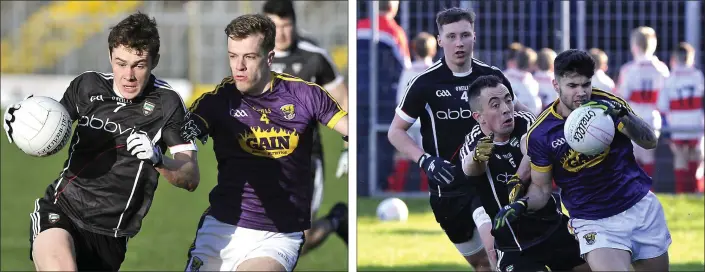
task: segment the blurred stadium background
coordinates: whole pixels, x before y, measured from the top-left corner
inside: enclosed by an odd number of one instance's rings
[[[358,155],[357,159],[358,179],[358,270],[467,270],[469,267],[438,226],[428,204],[428,191],[420,182],[418,166],[412,161],[403,180],[393,175],[395,152],[386,135],[396,107],[397,87],[401,65],[391,53],[398,44],[393,41],[394,31],[383,25],[383,11],[378,9],[384,2],[357,1],[358,32],[357,65]],[[433,0],[429,1],[400,1],[395,20],[406,34],[409,43],[420,31],[438,35],[435,18],[437,12],[450,7],[472,8],[477,14],[475,26],[477,38],[473,57],[505,71],[505,53],[511,43],[518,42],[538,52],[543,47],[551,48],[558,53],[569,48],[587,50],[594,47],[601,48],[609,58],[607,74],[616,82],[620,66],[632,59],[629,47],[630,32],[638,26],[649,26],[655,29],[659,41],[655,55],[668,65],[671,50],[680,42],[686,41],[696,49],[695,67],[703,69],[705,5],[698,1],[474,1]],[[673,161],[668,142],[670,130],[666,124],[661,135],[654,178],[654,188],[663,203],[673,238],[670,255],[673,271],[692,270],[702,271],[704,260],[703,209],[704,203],[702,194],[674,195]],[[375,210],[379,202],[388,197],[403,198],[409,208],[408,222],[382,223],[375,217]],[[377,29],[372,23],[360,22],[380,15]],[[439,48],[434,61],[443,55]],[[372,38],[376,33],[378,43]]]
[[[211,91],[230,71],[227,63],[224,27],[234,18],[243,14],[261,12],[263,1],[2,1],[0,5],[1,15],[1,90],[3,107],[22,99],[31,93],[53,97],[59,99],[71,80],[77,75],[88,70],[111,72],[108,60],[107,39],[110,27],[129,14],[138,10],[156,18],[161,36],[160,63],[153,73],[169,82],[182,96],[189,106],[201,93]],[[163,181],[140,234],[130,241],[129,249],[122,270],[151,270],[174,271],[184,269],[187,250],[193,240],[199,217],[208,204],[208,193],[215,183],[217,173],[215,160],[210,142],[200,148],[201,185],[195,193],[188,193],[174,187]],[[42,195],[45,189],[55,178],[67,156],[67,149],[49,158],[32,158],[24,154],[7,140],[2,132],[1,197],[2,213],[0,261],[0,271],[25,271],[35,269],[29,259],[29,216],[33,200]],[[342,73],[347,77],[348,18],[348,4],[343,1],[295,1],[299,31],[328,51]],[[347,178],[335,178],[335,169],[342,144],[340,137],[334,136],[328,128],[323,128],[326,170],[325,177],[326,186],[320,214],[325,214],[337,201],[347,202]],[[338,237],[330,237],[323,246],[300,259],[298,270],[347,270],[347,247]]]

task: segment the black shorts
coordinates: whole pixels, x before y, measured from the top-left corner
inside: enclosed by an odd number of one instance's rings
[[[473,212],[478,208],[482,207],[480,198],[470,194],[448,197],[439,197],[435,194],[431,194],[430,199],[430,205],[437,221],[448,237],[453,244],[458,244],[468,242],[473,238],[473,234],[476,227],[473,217]]]
[[[58,206],[49,201],[44,198],[40,198],[35,201],[34,213],[30,214],[31,219],[30,224],[30,260],[33,260],[32,255],[34,237],[43,231],[53,228],[60,228],[65,230],[72,236],[74,244],[77,269],[80,271],[84,270],[97,271],[118,271],[125,258],[127,247],[127,237],[115,237],[98,234],[87,231],[77,227],[62,211]]]
[[[496,249],[499,271],[520,271],[568,271],[579,265],[586,263],[580,256],[580,250],[579,245],[574,236],[570,234],[567,227],[568,217],[564,215],[562,225],[546,240],[524,251],[513,251],[503,252]]]

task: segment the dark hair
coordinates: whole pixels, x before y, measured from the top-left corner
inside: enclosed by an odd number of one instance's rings
[[[522,44],[517,42],[512,42],[509,46],[505,53],[505,61],[513,60],[515,61],[517,60],[519,55],[524,48],[524,44],[523,46]]]
[[[608,60],[608,57],[605,52],[598,48],[591,48],[588,52],[595,62],[595,68],[596,70],[601,68],[601,66],[607,64]]]
[[[281,18],[286,18],[291,19],[292,22],[296,23],[296,18],[294,6],[293,1],[289,0],[268,0],[263,6],[263,13],[275,15]]]
[[[433,39],[434,37],[430,34],[426,32],[419,32],[412,42],[412,50],[418,55],[423,58],[427,57],[427,56],[433,52],[435,48],[428,48],[427,44],[429,39]]]
[[[229,23],[225,29],[225,32],[228,38],[235,39],[244,39],[252,35],[263,34],[264,38],[262,45],[261,45],[264,52],[269,52],[273,50],[275,45],[276,27],[272,20],[265,16],[260,14],[246,14],[248,15],[243,15],[236,18]]]
[[[672,51],[672,56],[680,63],[685,63],[690,59],[694,57],[694,49],[689,43],[685,42],[680,42],[676,48]]]
[[[564,77],[568,74],[573,73],[591,78],[595,72],[595,62],[591,56],[586,52],[574,49],[569,49],[557,55],[554,63],[555,67],[554,73],[556,78]]]
[[[155,18],[150,19],[147,15],[140,12],[138,12],[127,17],[111,28],[108,38],[109,52],[112,54],[113,49],[123,46],[132,50],[136,50],[139,53],[147,53],[150,58],[154,58],[159,54],[160,44],[160,39]]]
[[[482,95],[482,90],[488,88],[496,87],[504,83],[503,82],[502,79],[497,76],[493,75],[485,75],[477,78],[469,87],[467,91],[467,95],[471,110],[476,112],[481,109],[481,105],[479,104],[478,97]]]
[[[465,20],[473,24],[475,23],[475,19],[476,15],[472,10],[455,7],[438,12],[436,18],[436,24],[440,33],[442,26],[460,21]]]
[[[517,63],[517,68],[521,69],[522,70],[527,70],[536,63],[537,56],[535,51],[529,47],[525,47],[523,50],[522,49],[516,59]]]

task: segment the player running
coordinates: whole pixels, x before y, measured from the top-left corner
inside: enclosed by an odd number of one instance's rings
[[[59,177],[47,188],[44,197],[35,200],[30,227],[30,257],[38,271],[119,270],[125,256],[128,240],[139,232],[142,221],[151,205],[159,176],[163,175],[172,185],[192,191],[200,184],[195,143],[182,139],[179,133],[187,111],[179,95],[164,81],[156,78],[151,72],[158,65],[160,41],[156,21],[138,12],[124,19],[111,29],[108,39],[110,61],[113,73],[85,72],[72,81],[60,101],[77,124],[70,145],[69,156]],[[5,129],[11,142],[14,105],[5,115]],[[167,146],[174,159],[162,156]]]
[[[657,102],[659,94],[669,73],[668,67],[654,55],[657,43],[656,34],[653,28],[647,27],[639,27],[632,32],[630,40],[631,46],[631,50],[634,60],[622,65],[619,73],[619,77],[615,92],[629,102],[636,114],[656,130],[660,130],[661,124],[661,117],[657,110]],[[647,150],[634,142],[634,154],[637,160],[649,176],[653,176],[654,172],[655,156],[655,149],[651,150]]]
[[[671,241],[662,206],[656,196],[649,191],[653,181],[635,161],[631,140],[645,149],[654,149],[657,144],[657,138],[652,128],[635,114],[626,101],[607,92],[592,88],[591,81],[594,71],[594,60],[584,51],[568,50],[559,54],[555,60],[556,80],[554,84],[559,94],[559,99],[539,116],[527,134],[528,152],[531,162],[531,182],[526,196],[504,207],[495,218],[495,225],[506,219],[513,220],[524,213],[541,210],[551,198],[551,179],[561,188],[561,198],[571,217],[569,224],[580,244],[580,253],[594,271],[629,271],[631,262],[637,271],[668,271],[668,252]],[[611,144],[603,153],[591,156],[582,155],[571,149],[565,140],[563,130],[565,119],[574,110],[582,105],[602,108],[614,119],[617,132]]]
[[[213,138],[215,155],[218,162],[218,182],[210,194],[210,206],[201,218],[195,239],[188,253],[187,271],[257,270],[262,271],[290,271],[295,268],[305,239],[303,231],[311,227],[311,207],[313,191],[311,177],[311,158],[313,139],[318,121],[347,136],[347,114],[325,89],[316,84],[289,75],[272,72],[270,67],[274,54],[276,25],[265,15],[244,15],[232,20],[225,29],[230,67],[233,75],[224,79],[214,90],[199,97],[191,107],[192,117],[183,128],[183,137],[188,138],[196,137],[204,141],[209,136]]]
[[[492,249],[491,221],[482,208],[479,199],[475,197],[474,186],[465,181],[465,175],[454,166],[461,164],[457,152],[475,122],[472,118],[466,91],[471,83],[481,75],[495,75],[503,79],[505,86],[510,84],[499,69],[480,62],[472,57],[475,40],[474,24],[475,20],[475,12],[459,8],[450,8],[438,13],[436,19],[439,34],[438,38],[439,44],[443,49],[444,57],[413,79],[408,85],[406,93],[398,107],[388,133],[389,140],[397,150],[418,163],[428,176],[431,207],[438,222],[450,240],[475,270],[490,270],[490,265],[482,245],[488,250]],[[423,147],[419,147],[407,133],[412,124],[420,117]]]
[[[699,129],[698,131],[688,132],[681,132],[675,131],[671,133],[671,142],[670,147],[674,155],[675,189],[676,193],[688,192],[692,193],[699,189],[695,179],[697,169],[703,161],[700,147],[703,143],[704,116],[701,110],[703,97],[705,90],[703,74],[700,70],[694,67],[694,50],[692,46],[682,41],[672,53],[671,60],[672,74],[666,81],[664,88],[659,97],[659,110],[667,115],[669,126],[676,129]]]
[[[467,92],[473,116],[478,122],[466,137],[465,143],[460,151],[463,171],[467,176],[486,176],[489,182],[476,183],[478,194],[488,215],[494,217],[503,206],[524,195],[526,185],[530,179],[529,164],[524,137],[529,128],[535,121],[535,115],[524,111],[514,111],[514,105],[509,91],[500,78],[493,76],[482,76],[475,80]],[[567,228],[568,217],[562,214],[558,200],[552,197],[545,207],[531,214],[522,215],[521,220],[506,227],[500,227],[493,230],[496,253],[498,257],[497,271],[561,271],[570,270],[580,265],[587,269],[584,261],[579,256],[579,246]]]
[[[277,27],[274,54],[271,66],[272,70],[279,73],[286,73],[317,84],[321,86],[331,94],[343,109],[347,111],[347,89],[344,83],[344,78],[339,73],[325,50],[308,41],[301,39],[297,31],[295,10],[292,1],[286,0],[270,0],[263,5],[263,13],[271,19]],[[323,150],[319,128],[315,128],[311,161],[312,167],[312,178],[314,191],[311,209],[312,223],[311,228],[305,231],[306,241],[302,250],[302,255],[321,245],[330,234],[335,232],[347,243],[347,207],[343,202],[336,203],[326,216],[315,221],[315,218],[323,198],[324,177]],[[347,171],[347,147],[340,156],[339,168],[336,174],[339,178]]]

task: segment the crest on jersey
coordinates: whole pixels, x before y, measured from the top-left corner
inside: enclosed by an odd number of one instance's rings
[[[143,114],[146,116],[150,115],[153,111],[156,105],[150,102],[146,101],[145,102],[143,106]]]
[[[302,64],[300,63],[294,63],[293,65],[292,63],[292,68],[294,72],[294,74],[298,74],[300,71],[302,67]]]
[[[590,168],[595,166],[599,164],[606,158],[610,151],[609,146],[602,153],[594,155],[585,155],[576,151],[571,148],[561,157],[560,161],[563,168],[567,171],[575,173],[585,168]]]
[[[59,221],[60,220],[60,216],[58,214],[54,213],[50,213],[48,217],[50,223],[53,224]]]
[[[198,272],[200,268],[203,264],[203,262],[199,257],[195,256],[193,256],[191,261],[190,268],[189,270],[191,271]]]
[[[592,232],[585,234],[583,237],[588,245],[593,245],[595,243],[596,233],[597,232]]]
[[[287,104],[280,107],[281,112],[282,111],[284,118],[288,120],[292,120],[295,116],[295,108],[293,104]]]

